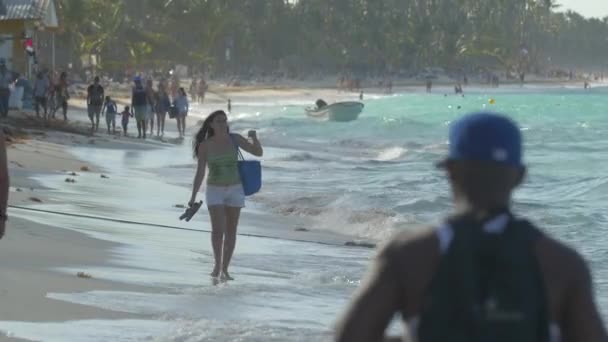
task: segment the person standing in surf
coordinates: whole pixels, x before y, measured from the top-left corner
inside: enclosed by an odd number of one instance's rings
[[[183,138],[185,135],[186,121],[186,117],[188,113],[189,109],[189,104],[186,92],[185,92],[184,88],[179,88],[177,97],[175,100],[175,105],[177,108],[177,117],[176,115],[177,126],[180,138]]]
[[[90,120],[91,124],[91,133],[97,132],[99,128],[99,123],[100,117],[104,103],[104,88],[100,83],[100,79],[97,75],[94,79],[94,83],[89,86],[87,90],[87,104],[88,116]]]
[[[197,76],[193,77],[189,88],[190,97],[191,97],[193,103],[197,101],[198,91],[198,81],[196,77]]]
[[[340,342],[380,341],[395,313],[400,313],[412,339],[420,342],[503,341],[534,342],[580,341],[607,342],[608,336],[593,297],[592,280],[587,262],[575,251],[541,231],[529,222],[514,215],[511,210],[511,194],[523,181],[526,170],[522,160],[522,146],[520,128],[506,116],[489,113],[468,114],[450,126],[448,157],[437,166],[445,171],[450,184],[455,210],[454,214],[438,227],[416,234],[407,231],[397,236],[381,250],[366,281],[355,297],[343,320],[338,324],[336,340]]]
[[[47,99],[50,87],[50,82],[43,71],[38,71],[36,79],[34,82],[33,93],[34,97],[36,117],[40,117],[40,106],[43,110],[43,119],[46,120],[48,119],[48,114]]]
[[[127,137],[128,130],[129,118],[134,116],[133,115],[129,106],[125,106],[123,112],[120,113],[121,117],[121,121],[123,132],[123,136]]]
[[[132,90],[131,105],[132,113],[134,114],[138,131],[138,138],[146,139],[146,121],[145,121],[148,102],[146,91],[143,86],[141,78],[139,76],[134,79],[135,86]]]
[[[52,116],[54,119],[55,115],[56,109],[61,108],[63,113],[64,121],[67,121],[68,104],[69,98],[70,100],[68,77],[67,72],[63,71],[60,75],[58,83],[55,88],[55,99],[56,97],[55,104],[56,108],[52,109]]]
[[[153,80],[149,78],[146,82],[145,92],[146,90],[147,101],[148,105],[147,106],[145,118],[146,126],[150,128],[150,136],[153,136],[154,128],[154,118],[156,110],[156,101],[157,97],[153,88]]]
[[[104,106],[103,113],[106,119],[107,129],[107,133],[115,135],[116,133],[116,123],[115,119],[118,112],[118,108],[116,102],[112,100],[110,96],[106,96]]]
[[[208,89],[208,85],[206,82],[204,77],[201,77],[201,79],[198,84],[198,102],[202,104],[204,101],[206,93]]]
[[[211,240],[215,262],[211,277],[220,277],[225,280],[233,280],[228,271],[235,247],[238,224],[241,210],[244,206],[245,196],[238,169],[238,147],[256,156],[263,156],[263,150],[255,130],[251,130],[248,134],[249,140],[238,134],[231,134],[227,122],[227,115],[222,109],[208,115],[193,141],[193,155],[198,161],[191,198],[189,202],[190,208],[194,205],[208,166],[209,172],[205,192],[207,205],[212,227]]]
[[[164,131],[166,119],[167,114],[171,106],[171,101],[164,81],[160,81],[158,84],[158,90],[156,93],[157,98],[156,101],[157,128],[157,136],[164,136]]]

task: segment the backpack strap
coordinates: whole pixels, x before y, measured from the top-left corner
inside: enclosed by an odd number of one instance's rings
[[[529,221],[524,219],[516,219],[514,223],[521,228],[522,233],[526,235],[527,239],[532,250],[534,263],[533,261],[532,267],[535,269],[536,281],[539,285],[537,289],[536,297],[539,302],[540,309],[538,313],[539,317],[537,319],[538,324],[537,329],[539,334],[538,339],[540,341],[551,341],[551,336],[552,336],[549,316],[548,295],[545,283],[538,259],[537,260],[534,248],[539,240],[544,237],[544,233]]]
[[[461,216],[452,218],[438,228],[436,232],[440,247],[440,251],[442,255],[446,253],[454,237],[454,227],[464,225],[478,225],[479,223],[475,221],[468,216]],[[509,222],[513,217],[511,213],[507,211],[498,214],[483,223],[482,228],[485,232],[497,234],[503,232]]]

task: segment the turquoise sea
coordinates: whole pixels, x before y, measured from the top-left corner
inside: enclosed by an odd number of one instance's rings
[[[183,146],[142,152],[80,149],[72,151],[82,159],[105,166],[113,180],[109,185],[94,181],[99,175],[88,175],[68,190],[61,175],[36,177],[39,182],[55,191],[65,204],[37,206],[41,209],[100,216],[111,214],[112,218],[190,228],[201,231],[182,231],[156,227],[23,212],[29,218],[88,233],[96,237],[125,244],[115,251],[115,266],[90,270],[97,277],[164,288],[160,293],[131,293],[104,291],[50,294],[52,298],[148,315],[149,319],[118,321],[84,321],[49,323],[0,322],[0,328],[21,337],[41,337],[33,331],[45,331],[46,340],[61,340],[64,335],[79,341],[320,341],[331,340],[332,325],[359,284],[374,250],[342,245],[351,240],[382,243],[395,232],[426,224],[437,224],[450,210],[451,200],[445,175],[433,165],[446,154],[448,124],[459,116],[472,111],[489,110],[508,114],[520,124],[525,141],[524,159],[530,170],[526,181],[515,197],[515,212],[528,217],[547,232],[573,246],[590,261],[600,311],[608,319],[608,177],[604,172],[608,167],[608,89],[514,88],[465,90],[465,96],[415,93],[367,96],[364,111],[359,120],[348,123],[321,122],[305,117],[303,109],[315,98],[295,98],[285,102],[262,100],[237,104],[230,118],[232,131],[243,132],[255,127],[265,147],[263,191],[249,201],[243,215],[232,273],[237,280],[215,287],[206,276],[211,267],[208,217],[203,211],[189,224],[177,221],[180,211],[172,206],[187,201],[194,168],[187,141]],[[75,272],[67,267],[58,271]],[[194,112],[202,118],[208,113]],[[90,331],[104,332],[97,336]]]

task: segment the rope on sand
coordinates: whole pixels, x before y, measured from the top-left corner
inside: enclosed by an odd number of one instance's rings
[[[87,215],[40,209],[14,205],[8,205],[9,208],[27,211],[50,214],[56,215],[73,217],[97,220],[111,222],[144,226],[175,230],[188,231],[202,233],[211,233],[210,230],[179,227],[175,226],[158,224],[134,221]],[[248,233],[237,233],[238,236],[261,238],[286,241],[306,243],[338,247],[365,247],[372,248],[373,246],[369,244],[359,244],[352,242],[346,242],[345,244],[299,239],[285,238]]]

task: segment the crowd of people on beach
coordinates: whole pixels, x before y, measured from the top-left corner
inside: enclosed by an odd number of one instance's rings
[[[185,137],[186,120],[190,107],[187,91],[181,86],[179,78],[175,76],[159,79],[155,89],[153,79],[140,76],[133,77],[133,83],[130,96],[130,104],[125,106],[119,111],[117,100],[108,96],[99,76],[95,76],[86,91],[86,102],[87,112],[91,125],[91,133],[99,132],[99,124],[102,116],[105,117],[108,134],[116,135],[116,116],[121,115],[122,135],[127,136],[130,119],[135,118],[138,133],[137,138],[146,138],[153,135],[156,121],[156,137],[164,136],[167,116],[172,119],[176,119],[179,138]],[[68,121],[68,102],[71,97],[67,71],[61,72],[58,76],[46,70],[37,72],[33,84],[33,101],[36,117],[46,120],[54,119],[58,110],[62,111],[64,121]],[[189,89],[192,101],[203,102],[208,89],[208,85],[202,76],[199,81],[195,76]],[[0,99],[2,101],[3,83],[3,65],[0,60]],[[7,86],[14,81],[5,76]],[[0,114],[4,113],[2,109],[3,102],[0,101]]]
[[[51,118],[55,118],[57,110],[61,109],[64,121],[68,121],[68,103],[70,96],[68,77],[67,72],[61,72],[57,77],[56,73],[49,74],[47,71],[39,71],[36,75],[33,85],[33,93],[34,107],[37,117],[41,117],[40,112],[42,109],[42,118],[46,120]]]
[[[177,75],[170,72],[169,78],[163,77],[158,78],[155,90],[153,75],[141,73],[148,76],[134,76],[130,99],[130,104],[126,105],[120,110],[118,102],[128,102],[127,95],[118,95],[116,99],[108,95],[100,77],[96,75],[86,90],[86,109],[91,126],[90,130],[91,134],[98,133],[101,117],[105,118],[107,133],[111,135],[117,135],[116,120],[118,115],[123,136],[128,136],[130,121],[135,120],[138,134],[137,138],[145,139],[153,135],[156,121],[156,137],[164,137],[167,115],[171,119],[175,119],[179,138],[184,138],[186,130],[186,117],[190,109],[190,100]],[[37,118],[41,118],[46,121],[56,118],[56,112],[61,111],[64,121],[68,121],[69,102],[75,90],[66,71],[59,72],[42,69],[36,72],[31,86],[32,104]],[[4,58],[0,58],[0,116],[4,117],[8,116],[11,92],[20,76],[8,69]],[[194,76],[188,89],[191,97],[192,102],[203,102],[210,87],[203,76]],[[231,112],[231,100],[227,98],[227,110]]]

